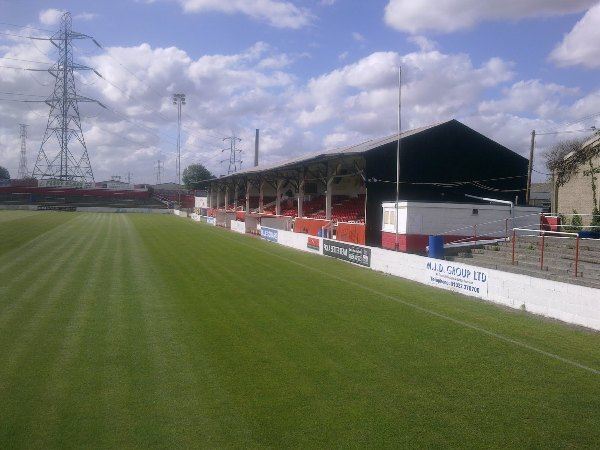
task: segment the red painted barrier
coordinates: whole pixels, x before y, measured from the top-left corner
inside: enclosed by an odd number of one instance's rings
[[[365,224],[345,223],[338,223],[336,234],[336,239],[340,241],[354,243],[362,245],[365,245]]]
[[[330,221],[317,219],[296,218],[294,221],[294,232],[299,233],[303,233],[314,236],[318,236],[321,229],[325,226],[330,224]]]

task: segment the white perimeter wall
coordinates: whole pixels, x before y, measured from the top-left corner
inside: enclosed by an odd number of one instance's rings
[[[232,220],[231,223],[231,229],[232,231],[244,234],[246,233],[246,226],[245,222],[238,221]]]
[[[291,230],[291,224],[292,220],[290,217],[280,216],[262,216],[260,219],[260,223],[262,227],[263,226],[280,230],[284,230],[288,231]]]
[[[600,331],[600,290],[587,287],[526,276],[445,261],[437,260],[415,255],[394,252],[373,247],[371,269],[423,283],[458,292],[456,288],[440,286],[430,281],[435,272],[427,268],[428,263],[445,265],[474,272],[478,271],[485,274],[488,288],[479,293],[464,291],[462,293],[517,309],[523,309],[536,314],[595,329]]]
[[[600,290],[586,287],[488,269],[446,261],[370,247],[371,252],[371,269],[410,280],[475,297],[517,309],[522,309],[533,313],[598,330],[600,330]],[[319,251],[307,248],[308,235],[278,230],[278,243],[299,250],[322,254],[323,238],[310,237],[319,241]]]

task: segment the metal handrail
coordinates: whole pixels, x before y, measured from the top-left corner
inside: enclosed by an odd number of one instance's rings
[[[545,243],[546,236],[550,237],[554,237],[558,239],[568,239],[574,236],[576,241],[575,246],[574,271],[574,277],[578,277],[579,246],[579,242],[581,238],[578,233],[556,231],[538,230],[523,228],[513,228],[512,239],[512,265],[515,265],[515,246],[517,238],[517,231],[522,231],[536,233],[534,234],[524,235],[530,237],[541,237],[540,254],[540,271],[543,271]]]
[[[506,225],[509,220],[513,220],[526,218],[531,217],[536,217],[534,216],[540,217],[539,212],[534,214],[529,214],[521,216],[516,217],[512,217],[501,219],[499,219],[487,222],[483,222],[473,225],[471,225],[451,230],[446,231],[441,234],[445,235],[453,233],[460,231],[472,229],[475,227],[480,226],[488,225],[501,222],[505,222]],[[505,230],[507,229],[505,224]]]

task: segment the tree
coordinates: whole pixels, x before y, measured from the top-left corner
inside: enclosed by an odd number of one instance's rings
[[[214,178],[216,177],[205,167],[201,164],[192,164],[184,169],[182,180],[185,186],[189,189],[198,189],[200,186],[202,181]]]
[[[573,175],[577,173],[582,162],[579,156],[581,147],[586,139],[572,139],[570,140],[560,141],[550,148],[545,154],[546,166],[555,176],[555,180],[558,186],[562,186],[568,182]],[[565,158],[570,154],[573,154],[570,158]]]
[[[10,180],[10,176],[9,171],[5,168],[1,166],[0,167],[0,180]]]

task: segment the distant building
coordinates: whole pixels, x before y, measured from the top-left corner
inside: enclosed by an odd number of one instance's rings
[[[158,184],[153,186],[155,192],[183,192],[188,190],[182,185],[180,185],[176,183],[168,182],[170,183],[164,183]]]
[[[529,206],[541,207],[544,213],[549,213],[551,210],[551,205],[552,183],[533,183],[531,186]]]
[[[116,180],[110,180],[108,181],[96,182],[95,185],[96,188],[102,188],[112,190],[131,190],[134,188],[131,184],[123,182]]]
[[[553,211],[567,215],[572,214],[574,210],[582,216],[584,226],[591,222],[591,216],[594,206],[594,202],[592,184],[594,182],[597,188],[597,197],[600,197],[600,173],[594,173],[595,182],[589,172],[593,169],[600,171],[600,136],[595,136],[584,143],[579,151],[571,153],[565,157],[565,161],[573,161],[573,172],[568,181],[557,188],[556,201],[553,207]]]

